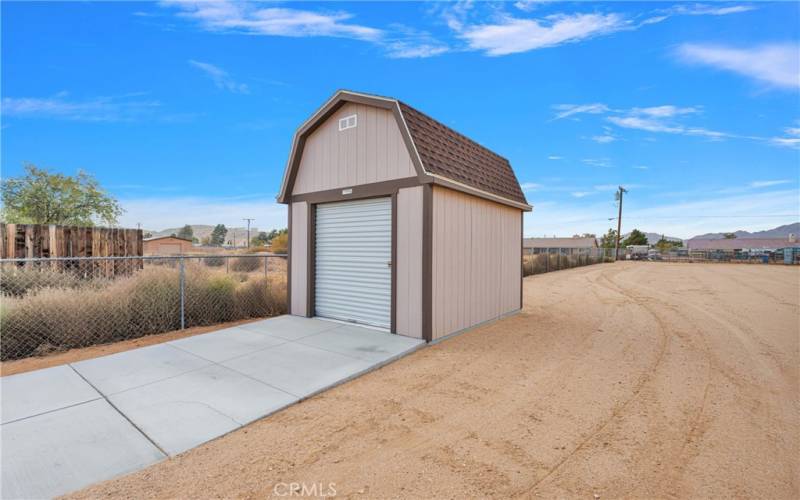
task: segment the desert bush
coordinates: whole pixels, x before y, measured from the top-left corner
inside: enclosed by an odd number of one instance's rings
[[[235,316],[235,302],[234,293],[236,286],[234,278],[223,273],[213,272],[215,273],[191,273],[187,274],[185,294],[185,318],[187,327],[207,325],[234,320]]]
[[[288,250],[288,233],[282,233],[272,239],[270,246],[270,251],[273,253],[286,253]]]
[[[222,267],[225,263],[225,258],[217,256],[212,256],[203,258],[203,262],[206,266],[213,267]]]
[[[287,313],[287,304],[286,295],[287,291],[285,279],[269,278],[262,276],[246,282],[237,287],[235,294],[235,301],[237,308],[237,317],[241,319],[275,316]]]
[[[75,288],[81,285],[81,281],[80,277],[70,272],[65,272],[50,268],[26,266],[22,267],[16,266],[4,266],[0,270],[0,292],[5,295],[20,296],[24,295],[32,290],[43,288]]]
[[[31,292],[23,296],[4,295],[0,301],[0,359],[6,360],[41,354],[52,351],[117,341],[180,329],[180,315],[179,270],[163,266],[153,266],[106,284],[102,288],[94,285],[29,288]],[[186,265],[185,284],[185,326],[207,325],[241,319],[273,316],[286,312],[286,282],[284,276],[267,278],[261,275],[249,280],[246,274],[231,275],[218,271],[210,271],[201,264]]]
[[[263,268],[263,259],[256,257],[239,257],[232,260],[230,267],[231,267],[231,270],[239,272],[250,272],[258,270]]]

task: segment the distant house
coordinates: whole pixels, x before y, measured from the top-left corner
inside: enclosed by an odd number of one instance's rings
[[[590,250],[598,248],[598,244],[596,238],[590,237],[582,237],[560,238],[552,237],[554,238],[523,238],[523,245],[526,254],[551,253],[574,254],[585,253]]]
[[[192,250],[193,244],[191,240],[172,236],[164,236],[160,237],[148,238],[143,241],[144,255],[170,255],[185,254]]]
[[[689,251],[711,251],[715,250],[726,251],[774,251],[782,248],[799,246],[795,237],[791,234],[789,237],[779,238],[744,238],[722,239],[701,239],[695,238],[688,240],[687,245]]]

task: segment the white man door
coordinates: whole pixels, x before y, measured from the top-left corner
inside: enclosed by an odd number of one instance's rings
[[[315,301],[315,312],[317,316],[363,324],[389,329],[391,325],[391,281],[392,211],[391,197],[320,204],[316,206],[315,223],[315,281],[314,285]]]

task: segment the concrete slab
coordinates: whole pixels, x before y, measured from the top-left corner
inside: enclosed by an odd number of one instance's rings
[[[359,327],[345,325],[338,328],[302,338],[296,342],[373,362],[383,362],[416,348],[424,342],[421,340]]]
[[[8,499],[23,498],[50,498],[145,467],[164,458],[163,454],[104,400],[100,399],[2,425],[0,432],[2,440],[2,498]]]
[[[194,336],[170,342],[168,344],[214,362],[220,362],[266,348],[275,346],[285,342],[285,339],[262,333],[257,330],[235,327],[216,332]]]
[[[371,363],[359,359],[293,342],[289,342],[278,346],[224,362],[223,365],[250,376],[300,397],[305,397],[349,378],[369,368]]]
[[[109,400],[155,442],[170,455],[182,452],[228,432],[296,401],[295,397],[222,366],[215,365],[110,396]]]
[[[0,391],[2,403],[2,424],[100,398],[102,396],[68,366],[64,365],[0,378]]]
[[[71,365],[103,394],[108,395],[113,394],[178,375],[207,366],[212,365],[209,361],[167,344],[160,344],[132,350],[76,363]]]
[[[2,498],[54,496],[143,467],[166,456],[180,453],[307,397],[369,371],[422,345],[422,341],[324,320],[285,316],[234,328],[76,363],[73,370],[68,365],[0,379],[3,406],[2,445]]]
[[[288,340],[295,340],[329,330],[343,326],[339,323],[311,318],[304,318],[295,316],[286,315],[241,325],[242,328],[276,336]]]

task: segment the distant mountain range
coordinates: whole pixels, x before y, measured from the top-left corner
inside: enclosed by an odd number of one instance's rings
[[[648,244],[653,245],[657,243],[662,237],[662,233],[649,232],[645,232],[648,242]],[[664,238],[668,241],[674,241],[679,242],[683,241],[681,238],[668,236],[664,235]],[[622,239],[626,239],[631,233],[623,234]]]
[[[800,235],[800,222],[780,226],[767,230],[754,232],[750,232],[741,230],[732,233],[738,238],[786,238],[791,234]],[[695,236],[691,239],[702,239],[707,240],[720,239],[724,239],[726,233],[708,233]]]
[[[235,234],[235,239],[242,242],[246,241],[247,227],[229,227],[226,237],[226,241],[230,240],[233,241]],[[193,232],[193,237],[201,240],[210,235],[215,225],[207,225],[200,224],[196,225],[191,225]],[[154,237],[169,236],[173,234],[177,234],[181,230],[181,226],[176,228],[168,228],[160,231],[148,230],[142,230],[145,234],[150,233]],[[251,225],[250,232],[251,238],[258,234],[258,228]]]

